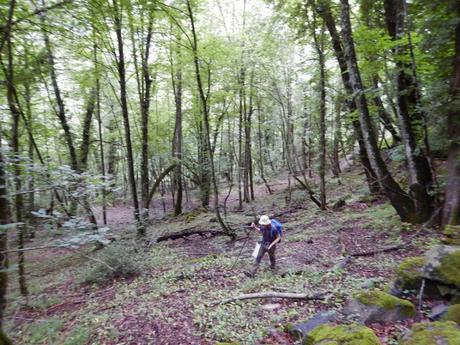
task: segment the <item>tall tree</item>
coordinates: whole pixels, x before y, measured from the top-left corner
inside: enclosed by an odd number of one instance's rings
[[[411,62],[407,62],[404,56],[407,56],[408,52],[407,45],[401,43],[396,46],[395,53],[396,58],[397,114],[406,155],[409,178],[409,182],[410,194],[415,204],[416,214],[418,222],[422,222],[430,218],[433,211],[433,204],[434,198],[430,193],[432,189],[433,178],[429,163],[420,142],[424,135],[422,125],[424,116],[419,103],[419,97],[420,93],[411,73],[407,73],[406,70],[412,70]],[[392,39],[397,40],[402,40],[407,36],[406,27],[407,5],[405,0],[384,0],[385,11],[385,15],[388,31]]]
[[[372,123],[357,62],[350,20],[350,13],[348,0],[341,0],[341,19],[343,40],[345,55],[350,76],[350,81],[355,97],[356,105],[359,111],[359,120],[367,154],[371,165],[378,178],[379,183],[395,209],[399,215],[402,221],[410,222],[412,223],[417,221],[414,204],[412,200],[401,188],[391,175],[384,161],[378,148],[373,126]]]
[[[454,66],[451,84],[452,107],[448,115],[447,121],[448,125],[448,133],[450,144],[448,154],[448,163],[447,161],[448,172],[443,215],[443,226],[460,226],[460,137],[460,110],[459,106],[460,100],[460,23],[458,20],[455,29],[455,45]],[[460,2],[457,0],[452,2],[455,7],[460,18]]]
[[[128,177],[134,209],[134,218],[136,222],[137,232],[138,236],[145,236],[145,227],[140,217],[140,212],[134,169],[133,151],[132,147],[131,134],[128,106],[127,93],[126,74],[122,28],[123,11],[122,2],[118,2],[118,0],[113,0],[113,18],[114,26],[117,42],[117,46],[118,54],[115,54],[120,90],[120,95],[121,109],[123,120],[127,158],[127,163]]]

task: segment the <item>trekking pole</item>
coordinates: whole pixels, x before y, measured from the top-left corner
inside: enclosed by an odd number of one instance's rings
[[[247,230],[246,234],[247,232],[247,237],[244,242],[236,259],[232,266],[231,265],[230,270],[234,270],[233,269],[238,261],[241,255],[244,248],[245,248],[246,244],[250,238],[250,234]],[[250,228],[249,226],[248,228]]]

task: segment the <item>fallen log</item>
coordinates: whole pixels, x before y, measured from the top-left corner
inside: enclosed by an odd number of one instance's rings
[[[366,252],[362,252],[354,253],[349,254],[349,256],[354,257],[360,257],[371,256],[376,254],[394,251],[399,250],[404,248],[404,245],[400,244],[402,245],[398,245],[390,247],[384,248]]]
[[[270,291],[266,292],[262,292],[256,293],[244,294],[213,303],[212,305],[225,304],[236,301],[241,300],[255,299],[276,298],[290,299],[311,300],[320,300],[324,299],[325,293],[320,293],[313,295],[309,295],[305,293],[285,293],[279,292]]]
[[[210,234],[212,238],[213,236],[228,235],[222,231],[214,230],[197,230],[187,229],[182,231],[169,234],[161,236],[156,239],[156,242],[160,242],[170,240],[176,240],[181,238],[185,238],[190,236],[195,235],[205,236],[209,234]]]

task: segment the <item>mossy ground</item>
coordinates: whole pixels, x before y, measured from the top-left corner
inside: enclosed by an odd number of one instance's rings
[[[340,325],[336,326],[328,325],[321,325],[313,330],[306,338],[303,344],[308,345],[381,345],[379,340],[372,330],[364,326],[356,325]]]

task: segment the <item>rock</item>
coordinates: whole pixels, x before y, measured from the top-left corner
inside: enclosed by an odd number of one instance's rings
[[[340,325],[336,326],[330,325],[322,325],[317,327],[304,338],[303,345],[379,345],[381,344],[378,338],[371,329],[360,325],[352,324],[350,325]]]
[[[428,251],[425,256],[426,262],[423,269],[422,276],[425,278],[439,282],[445,285],[451,285],[456,288],[460,288],[460,246],[437,245]]]
[[[428,316],[429,319],[435,321],[440,320],[447,311],[449,305],[441,304],[434,307],[433,307],[431,312]]]
[[[421,287],[423,269],[425,262],[425,257],[408,257],[403,260],[397,267],[395,270],[396,279],[394,285],[396,289],[403,290],[417,290]]]
[[[411,302],[394,296],[379,290],[372,290],[374,291],[362,292],[355,295],[353,300],[348,301],[343,310],[343,313],[349,317],[352,316],[356,316],[360,321],[365,323],[380,322],[393,322],[410,318],[415,316],[416,312],[415,306]]]
[[[402,345],[460,345],[460,327],[452,321],[447,321],[443,322],[438,321],[430,323],[417,323],[413,325],[410,331],[405,334],[399,344]]]
[[[444,243],[454,245],[460,245],[460,225],[447,225],[444,230],[443,232],[444,236],[442,240]]]
[[[452,321],[458,323],[456,324],[460,324],[460,304],[455,304],[448,307],[445,313],[442,317],[442,320],[448,321]]]
[[[302,339],[311,331],[315,328],[323,324],[340,321],[340,315],[335,311],[328,311],[322,312],[316,314],[306,322],[296,324],[289,327],[289,333],[293,336],[298,339]]]

